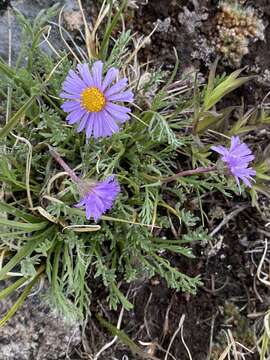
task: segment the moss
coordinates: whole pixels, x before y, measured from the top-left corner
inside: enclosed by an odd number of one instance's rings
[[[227,339],[224,332],[225,328],[229,328],[235,341],[236,342],[243,345],[247,348],[251,348],[255,346],[254,336],[251,328],[249,319],[245,315],[241,314],[240,310],[234,303],[230,302],[226,302],[223,309],[224,322],[224,329],[219,332],[215,340],[215,343],[212,349],[211,358],[213,360],[218,360],[228,345]],[[239,351],[241,350],[239,346]]]

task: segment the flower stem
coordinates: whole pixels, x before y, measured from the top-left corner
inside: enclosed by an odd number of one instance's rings
[[[211,172],[216,170],[217,168],[216,164],[215,166],[203,167],[199,167],[195,169],[183,171],[171,176],[162,178],[160,180],[165,183],[168,182],[174,181],[178,178],[181,177],[188,176],[205,173]]]
[[[59,164],[68,174],[73,181],[78,184],[79,182],[80,184],[81,180],[75,173],[66,163],[61,157],[59,153],[54,149],[50,146],[49,147],[49,151],[52,156]]]

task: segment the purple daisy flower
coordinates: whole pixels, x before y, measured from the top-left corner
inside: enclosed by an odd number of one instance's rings
[[[114,176],[109,176],[105,181],[87,184],[87,182],[83,182],[82,190],[83,196],[80,202],[74,206],[79,207],[84,207],[86,212],[86,218],[89,220],[92,216],[96,222],[97,222],[106,211],[112,208],[115,199],[120,191],[120,187],[117,181]]]
[[[70,70],[63,84],[63,92],[59,95],[64,99],[68,99],[62,104],[61,108],[68,113],[67,120],[69,124],[78,124],[77,132],[85,130],[87,139],[92,136],[95,138],[110,136],[114,133],[119,131],[119,124],[126,122],[130,117],[130,108],[114,103],[117,102],[132,102],[134,98],[131,90],[124,90],[128,84],[128,79],[124,78],[116,82],[112,85],[113,81],[117,78],[119,71],[113,67],[108,70],[104,78],[102,77],[103,65],[103,61],[97,61],[93,64],[91,72],[87,63],[77,65],[77,72]]]
[[[244,143],[241,143],[238,136],[233,136],[231,139],[231,145],[229,149],[222,146],[212,146],[211,149],[218,153],[222,155],[221,160],[225,162],[231,174],[234,176],[240,190],[240,185],[239,178],[243,181],[246,186],[252,187],[250,180],[256,181],[251,177],[256,175],[256,171],[252,168],[248,167],[250,162],[255,158],[248,146]]]

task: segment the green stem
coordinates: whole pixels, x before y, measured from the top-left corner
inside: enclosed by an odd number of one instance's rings
[[[8,135],[9,132],[13,130],[20,121],[21,121],[22,117],[25,113],[31,106],[34,102],[36,98],[36,96],[31,96],[27,101],[13,116],[0,131],[0,139]]]
[[[57,276],[58,278],[59,261],[62,248],[62,244],[59,240],[57,244],[56,242],[54,257],[53,265],[52,280],[52,287],[55,289],[59,288],[58,287]]]
[[[107,28],[101,44],[100,52],[99,56],[104,62],[105,60],[107,55],[108,47],[110,36],[118,21],[127,4],[128,0],[123,0],[123,1],[118,11],[109,24]]]
[[[45,267],[43,264],[38,270],[38,271],[34,278],[26,287],[18,299],[8,311],[5,315],[0,321],[0,327],[2,327],[6,322],[10,320],[10,319],[17,311],[23,304],[25,300],[30,293],[34,285],[35,285],[43,271],[44,271]]]
[[[8,287],[4,289],[0,292],[0,300],[1,300],[5,298],[11,293],[26,282],[28,279],[28,277],[21,277],[11,285]]]
[[[30,96],[30,92],[28,87],[26,83],[20,79],[19,80],[16,76],[16,74],[13,69],[11,69],[8,65],[4,64],[0,59],[0,71],[2,71],[5,75],[14,80],[17,85],[23,88],[24,92],[29,96]]]
[[[6,276],[7,272],[11,271],[12,269],[20,263],[20,261],[28,256],[30,256],[40,242],[45,238],[46,238],[47,233],[49,236],[50,230],[51,232],[52,227],[50,227],[45,230],[43,230],[36,236],[29,237],[29,241],[23,246],[21,248],[11,259],[8,263],[1,268],[0,273],[0,280],[1,280]]]
[[[56,100],[55,102],[51,100],[51,98],[47,95],[44,93],[43,92],[42,97],[43,97],[47,100],[52,107],[62,116],[63,115],[65,115],[65,113],[55,104]]]

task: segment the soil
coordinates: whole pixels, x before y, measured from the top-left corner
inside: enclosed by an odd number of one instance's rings
[[[121,328],[140,348],[159,359],[196,360],[217,360],[228,344],[226,334],[231,333],[235,341],[241,344],[254,352],[244,351],[246,360],[259,360],[254,344],[253,333],[257,335],[263,320],[263,314],[270,306],[270,290],[255,278],[264,249],[265,242],[270,236],[265,226],[269,219],[269,200],[262,197],[260,201],[261,211],[251,207],[247,201],[240,198],[226,199],[222,197],[214,198],[210,195],[203,205],[209,219],[209,233],[218,227],[224,217],[236,209],[241,210],[214,235],[212,242],[206,245],[196,245],[193,250],[196,256],[196,260],[188,260],[182,257],[169,258],[176,266],[192,276],[200,274],[204,284],[195,296],[185,294],[168,289],[163,281],[157,277],[146,282],[143,280],[128,287],[123,285],[123,291],[129,291],[129,299],[134,305],[134,309],[129,312],[124,312]],[[214,60],[216,55],[207,45],[207,34],[217,7],[217,1],[201,0],[151,0],[138,2],[138,9],[130,11],[126,24],[139,34],[147,35],[153,30],[154,24],[158,24],[158,29],[153,35],[150,43],[141,52],[141,61],[153,60],[155,65],[169,69],[173,67],[175,60],[173,46],[178,52],[182,71],[192,68],[199,70],[203,77],[207,76],[209,66]],[[269,90],[270,84],[270,58],[269,54],[270,32],[268,24],[270,17],[270,4],[268,0],[245,1],[245,3],[256,8],[263,18],[266,27],[265,40],[252,43],[249,48],[249,53],[243,58],[242,65],[247,67],[245,72],[258,74],[257,78],[239,90],[236,98],[232,97],[227,100],[235,105],[244,96],[246,103],[250,105],[260,103]],[[74,348],[69,355],[70,360],[87,359],[113,338],[96,320],[95,314],[99,313],[112,324],[116,324],[120,315],[120,311],[110,311],[107,307],[105,290],[97,286],[90,309],[92,315],[82,332],[82,342]],[[142,360],[142,355],[136,355],[121,342],[115,342],[109,349],[100,355],[99,360]],[[217,72],[229,72],[234,69],[221,61]],[[185,8],[188,15],[190,20],[182,16]],[[172,356],[165,356],[168,346]],[[254,133],[253,137],[255,142],[258,134]],[[17,355],[16,360],[25,359]],[[237,349],[241,351],[241,346],[237,345]],[[45,359],[54,359],[48,355]]]
[[[261,215],[247,204],[242,202],[243,210],[225,226],[216,238],[216,243],[204,248],[200,246],[195,247],[194,251],[197,257],[193,262],[180,257],[169,259],[178,267],[190,275],[201,274],[203,285],[195,296],[185,294],[168,289],[164,281],[157,277],[149,281],[135,284],[129,289],[130,299],[134,305],[135,310],[125,313],[121,328],[136,344],[148,344],[141,347],[145,350],[152,350],[157,359],[164,359],[164,355],[173,337],[179,326],[179,322],[184,318],[183,333],[179,332],[176,336],[170,349],[170,353],[178,360],[190,360],[186,347],[188,347],[193,360],[208,360],[211,342],[212,354],[211,359],[218,359],[227,344],[222,331],[230,329],[236,341],[251,349],[254,345],[252,329],[258,325],[258,319],[250,319],[249,314],[262,313],[268,310],[270,303],[269,299],[270,291],[257,283],[256,289],[259,294],[260,300],[254,291],[254,278],[261,255],[260,253],[252,259],[248,251],[258,247],[258,244],[262,244],[266,235],[259,231],[265,231]],[[119,343],[105,353],[99,359],[142,359],[142,357],[130,353],[128,348]],[[96,347],[100,337],[100,326],[93,316],[86,327],[86,338],[91,340],[94,336]],[[117,323],[119,312],[111,312],[103,310],[103,316],[113,324]],[[106,307],[105,302],[99,302],[98,309],[92,304],[92,315]],[[254,348],[254,353],[247,356],[246,359],[260,359]],[[228,211],[238,205],[230,203],[226,205]],[[213,203],[213,206],[224,205],[220,200],[220,204]],[[213,224],[213,229],[219,223]],[[104,297],[99,294],[99,300]],[[93,344],[89,347],[93,349]]]

